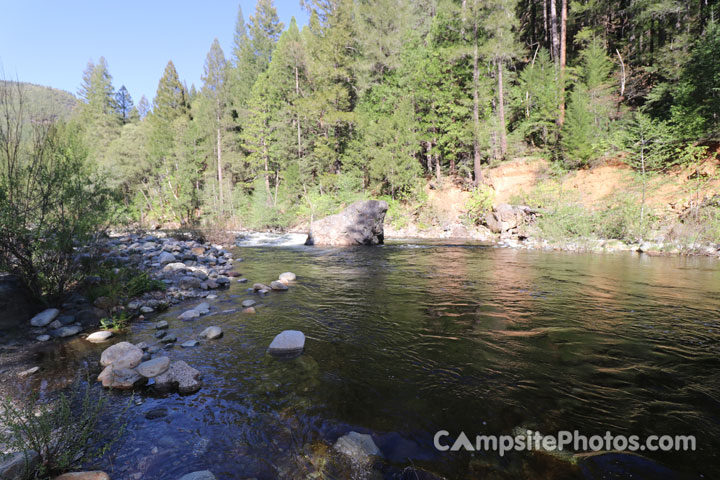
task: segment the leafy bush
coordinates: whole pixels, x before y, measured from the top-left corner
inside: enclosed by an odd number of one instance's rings
[[[112,316],[108,318],[102,318],[100,321],[101,328],[105,330],[113,329],[114,330],[122,330],[126,328],[129,320],[129,315],[124,311]]]
[[[480,186],[471,192],[470,200],[466,201],[464,218],[465,222],[474,225],[478,224],[485,214],[491,211],[493,206],[495,196],[495,192],[491,187]]]
[[[86,293],[90,300],[94,300],[100,297],[107,297],[114,303],[118,303],[120,299],[135,297],[151,291],[166,290],[166,285],[161,281],[150,277],[148,273],[137,269],[122,267],[117,268],[103,267],[94,273],[102,279],[100,283],[88,286]]]
[[[111,196],[102,179],[86,166],[87,153],[82,143],[79,129],[75,126],[38,121],[34,122],[32,132],[24,132],[26,125],[22,118],[23,105],[21,89],[15,90],[12,83],[2,83],[0,87],[0,153],[0,269],[18,275],[38,300],[58,298],[73,284],[82,279],[83,273],[76,259],[76,245],[86,245],[103,227],[109,212]],[[7,113],[13,110],[15,120]]]
[[[130,399],[121,412],[112,412],[112,419],[107,419],[109,425],[102,425],[110,411],[106,394],[92,390],[89,381],[82,387],[77,386],[68,394],[62,392],[54,402],[40,401],[37,394],[25,401],[15,401],[6,397],[0,404],[0,423],[6,427],[0,434],[0,443],[6,444],[12,451],[36,451],[39,455],[40,461],[35,472],[30,472],[34,478],[47,478],[71,469],[86,461],[98,458],[105,454],[124,432],[124,415],[130,405]]]

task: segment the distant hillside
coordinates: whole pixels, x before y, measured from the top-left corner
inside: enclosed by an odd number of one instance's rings
[[[67,91],[20,81],[25,107],[25,113],[26,119],[37,118],[68,118],[78,103],[77,98],[71,93]],[[0,84],[16,84],[17,82],[0,81]]]

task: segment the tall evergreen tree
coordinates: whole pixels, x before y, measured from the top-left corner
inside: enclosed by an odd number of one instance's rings
[[[202,94],[208,102],[211,113],[213,130],[215,134],[215,147],[219,201],[223,205],[223,180],[222,139],[224,132],[224,126],[227,108],[227,63],[217,38],[213,42],[206,58],[202,79],[204,83],[202,90]]]
[[[139,114],[129,93],[125,86],[123,84],[115,95],[115,104],[116,110],[122,124],[126,124],[135,119],[139,119]]]

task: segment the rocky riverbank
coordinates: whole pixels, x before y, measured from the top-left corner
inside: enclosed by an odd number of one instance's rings
[[[679,255],[720,257],[720,244],[708,243],[695,243],[689,244],[668,239],[668,235],[660,232],[652,239],[627,242],[615,239],[585,238],[551,239],[544,238],[535,224],[538,213],[525,206],[512,206],[508,204],[500,204],[486,215],[482,225],[470,226],[458,223],[421,229],[416,225],[412,224],[400,229],[388,224],[385,228],[385,238],[390,239],[411,239],[467,241],[488,243],[498,247],[531,250],[604,253],[630,252],[652,256],[675,256]]]

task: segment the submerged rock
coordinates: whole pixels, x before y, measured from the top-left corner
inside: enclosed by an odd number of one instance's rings
[[[169,327],[169,325],[167,321],[163,320],[162,321],[158,321],[155,325],[155,329],[157,330],[161,330],[168,329]]]
[[[290,272],[284,272],[279,275],[279,281],[284,283],[288,283],[296,280],[296,276],[294,273]]]
[[[181,344],[181,347],[186,348],[191,348],[195,347],[199,345],[199,342],[196,340],[189,340]]]
[[[311,224],[310,232],[305,245],[345,246],[358,245],[375,245],[384,243],[384,229],[383,224],[388,205],[385,201],[370,200],[353,203],[340,213],[326,217]]]
[[[280,281],[272,281],[270,285],[272,289],[273,290],[280,291],[284,291],[288,290],[288,286],[284,283]]]
[[[48,325],[56,319],[59,314],[59,310],[54,308],[50,308],[52,309],[47,309],[33,317],[30,322],[32,326],[37,327],[44,327]]]
[[[186,474],[177,480],[216,480],[216,478],[208,469],[203,471],[198,471]]]
[[[252,307],[256,305],[256,301],[251,299],[247,299],[243,301],[242,301],[241,305],[245,308]]]
[[[284,355],[300,353],[304,350],[305,336],[301,331],[293,330],[286,330],[277,335],[273,340],[268,348],[268,352],[275,355]]]
[[[223,336],[223,332],[221,328],[216,326],[210,326],[201,332],[199,336],[202,338],[205,338],[209,340],[220,338]]]
[[[369,434],[362,434],[352,431],[337,440],[333,448],[339,452],[349,457],[351,461],[362,464],[371,462],[370,456],[380,456],[381,452]]]

